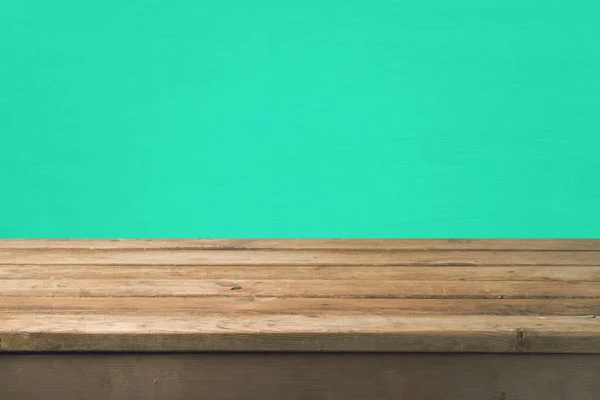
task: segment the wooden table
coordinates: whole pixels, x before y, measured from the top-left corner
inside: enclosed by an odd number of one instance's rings
[[[565,399],[600,399],[600,303],[600,240],[0,240],[0,398],[5,399],[436,399],[542,400]]]

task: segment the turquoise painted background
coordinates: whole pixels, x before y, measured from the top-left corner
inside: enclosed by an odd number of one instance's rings
[[[453,0],[252,0],[127,0],[84,1],[5,0],[0,3],[0,237],[598,237],[600,231],[600,2],[590,0]]]

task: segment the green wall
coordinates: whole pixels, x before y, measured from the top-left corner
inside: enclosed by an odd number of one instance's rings
[[[600,230],[600,2],[588,0],[335,0],[143,0],[66,1],[4,0],[0,3],[0,237],[599,237]]]

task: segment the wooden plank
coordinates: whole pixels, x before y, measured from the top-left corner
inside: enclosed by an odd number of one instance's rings
[[[480,265],[578,265],[582,266],[600,265],[600,252],[593,251],[583,252],[564,251],[556,252],[522,251],[439,251],[432,252],[422,251],[383,251],[371,252],[342,250],[338,251],[264,250],[183,250],[179,251],[153,250],[76,250],[56,249],[52,250],[0,250],[0,264],[55,264],[66,265],[70,264],[123,265],[281,265],[400,265],[440,265],[457,266]]]
[[[544,251],[600,251],[600,239],[0,239],[0,249],[153,249],[157,250],[184,249],[197,249],[284,250],[375,250],[425,250],[429,251],[446,250],[498,250],[521,251],[535,250]]]
[[[264,249],[283,250],[318,250],[327,249],[350,250],[508,250],[574,251],[600,250],[600,239],[0,239],[0,248],[9,249],[30,249],[57,248],[80,249],[233,249],[256,250]]]
[[[486,281],[470,281],[350,280],[335,281],[329,280],[225,280],[117,279],[108,280],[96,279],[10,279],[0,281],[0,292],[4,296],[35,296],[128,297],[203,296],[252,297],[304,297],[393,298],[570,298],[600,298],[600,282]]]
[[[0,355],[0,387],[4,398],[12,400],[50,400],[204,399],[236,400],[243,399],[330,400],[416,399],[439,400],[461,399],[480,400],[566,400],[594,400],[600,398],[600,355],[521,355],[499,354],[488,355],[384,354],[208,354],[119,354],[69,355],[63,354],[41,355]]]
[[[118,279],[170,279],[174,280],[193,279],[261,279],[265,280],[282,279],[304,280],[309,279],[339,280],[343,279],[360,280],[413,280],[424,281],[428,280],[515,281],[533,281],[596,282],[600,281],[600,266],[571,266],[567,268],[562,266],[499,266],[457,267],[371,266],[367,267],[355,266],[346,266],[342,268],[338,266],[159,266],[97,265],[0,265],[0,279],[103,279],[107,280]]]
[[[0,314],[0,351],[267,351],[404,352],[565,353],[600,353],[600,318],[588,318],[561,316],[541,317],[507,316],[399,316],[377,315],[346,316],[326,315],[187,316],[157,316],[150,318],[146,316],[80,314],[22,314]]]
[[[22,313],[49,314],[87,314],[151,316],[162,315],[253,315],[257,314],[300,315],[398,315],[490,315],[581,316],[600,315],[600,301],[596,299],[356,299],[280,298],[274,297],[254,298],[242,297],[236,298],[218,297],[196,298],[127,298],[124,302],[123,298],[65,297],[0,297],[0,313],[5,315]]]
[[[485,250],[481,248],[444,249],[443,241],[434,242],[441,247],[424,250],[403,248],[401,242],[369,241],[323,241],[277,242],[259,250],[249,248],[265,241],[245,241],[233,243],[198,241],[200,248],[186,242],[152,241],[149,249],[137,247],[145,242],[133,241],[116,242],[116,248],[90,248],[94,243],[67,248],[67,240],[52,248],[3,248],[0,252],[0,346],[3,351],[366,351],[529,352],[600,353],[600,327],[596,316],[600,307],[600,252],[595,249],[525,249],[525,241],[512,249]]]

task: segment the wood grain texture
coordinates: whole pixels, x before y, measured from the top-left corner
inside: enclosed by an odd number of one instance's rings
[[[241,399],[337,400],[394,400],[399,399],[456,400],[595,400],[600,398],[600,355],[525,355],[391,354],[260,354],[205,353],[201,354],[170,354],[18,355],[0,355],[0,386],[3,397],[12,400],[65,400],[194,399],[236,400]]]
[[[538,239],[432,239],[424,240],[412,239],[257,239],[99,239],[0,239],[0,249],[151,249],[166,250],[183,249],[270,250],[363,250],[367,251],[398,250],[434,251],[447,250],[493,250],[526,251],[536,250],[543,251],[600,251],[600,239],[562,239],[558,240]]]
[[[585,266],[600,265],[600,251],[485,251],[391,251],[313,250],[309,251],[301,250],[166,250],[108,249],[96,250],[82,249],[78,250],[60,249],[45,250],[34,249],[30,250],[0,250],[0,264],[50,264],[67,265],[71,264],[114,265],[285,265],[295,266],[311,264],[316,265],[401,265],[424,265],[460,266],[477,265],[580,265]]]
[[[260,315],[246,316],[224,315],[192,316],[165,316],[78,314],[9,314],[0,315],[0,351],[260,351],[403,352],[482,352],[499,353],[522,352],[545,353],[600,353],[600,319],[589,316],[578,317],[564,316],[537,317],[533,316],[447,316],[333,315]]]
[[[600,251],[595,240],[571,241],[482,240],[478,241],[414,240],[83,240],[0,240],[0,350],[6,351],[307,351],[600,353],[600,319],[595,317],[600,310]]]
[[[239,297],[304,297],[327,298],[343,297],[350,298],[539,298],[600,298],[600,282],[513,281],[422,281],[400,280],[292,280],[288,279],[270,280],[248,280],[244,279],[226,280],[204,280],[186,279],[182,280],[160,279],[151,280],[143,279],[113,279],[109,281],[101,279],[9,279],[0,281],[0,292],[4,296],[131,297],[191,297],[214,296]]]
[[[259,298],[241,297],[208,297],[200,298],[188,297],[130,298],[105,297],[24,297],[0,297],[0,311],[3,315],[27,313],[42,314],[63,314],[138,315],[234,315],[252,315],[256,314],[277,315],[394,315],[399,316],[422,315],[491,315],[576,316],[581,317],[600,314],[600,302],[596,299],[396,299],[296,298],[264,297]]]
[[[194,266],[93,265],[0,265],[0,279],[102,279],[106,280],[117,279],[169,279],[174,280],[197,279],[242,279],[275,280],[283,278],[297,280],[370,280],[459,281],[463,280],[478,281],[546,281],[569,282],[600,282],[600,266],[475,266],[463,267],[441,266],[423,266],[419,267],[409,266],[346,266],[342,268],[336,266]]]

